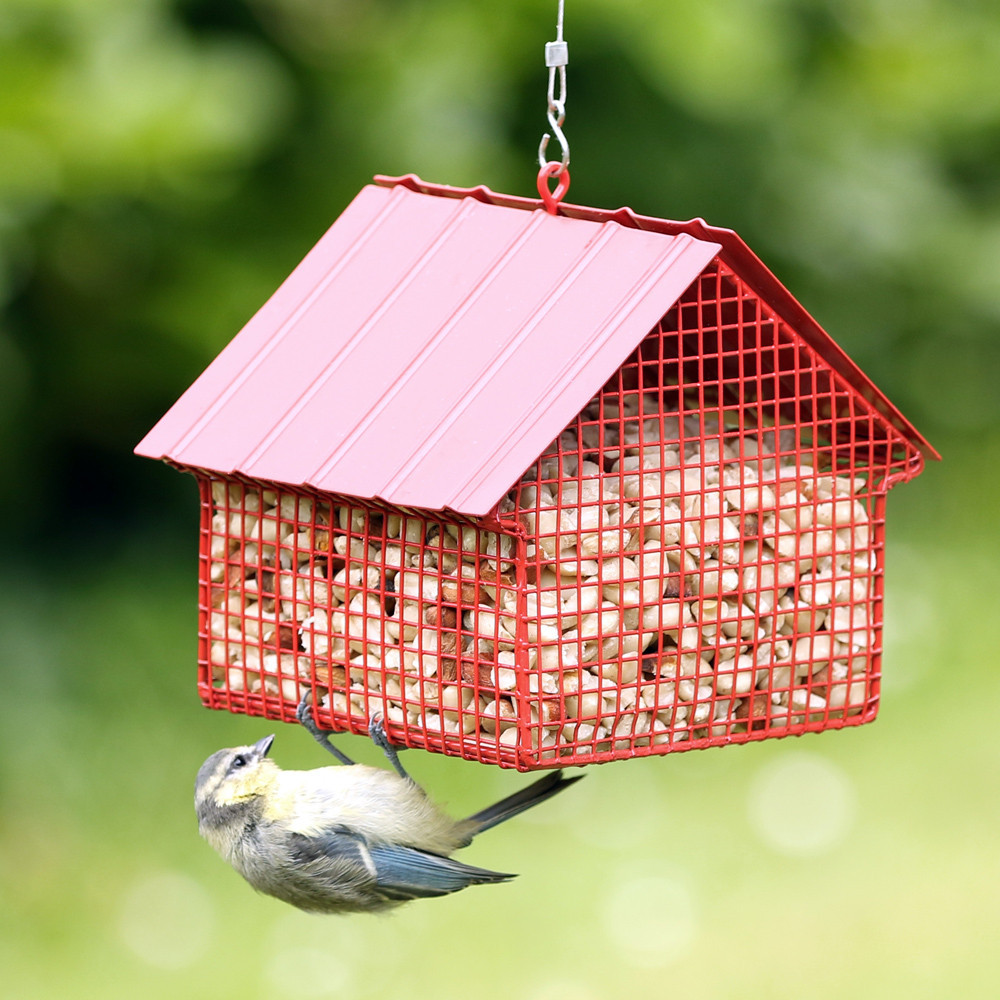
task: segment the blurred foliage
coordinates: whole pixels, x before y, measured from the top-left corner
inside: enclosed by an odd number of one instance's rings
[[[532,195],[545,103],[544,42],[554,37],[555,2],[421,0],[0,0],[0,468],[11,500],[13,587],[0,612],[0,876],[10,929],[0,936],[0,966],[9,996],[446,995],[461,992],[555,1000],[648,992],[651,975],[700,996],[991,996],[998,969],[980,929],[997,925],[997,751],[987,706],[996,702],[995,612],[1000,390],[1000,7],[986,0],[715,0],[683,5],[643,0],[567,0],[572,201],[674,218],[697,216],[736,230],[948,459],[890,501],[887,676],[885,717],[875,726],[801,744],[848,775],[860,818],[821,860],[789,858],[760,840],[743,812],[759,769],[791,752],[784,742],[595,770],[576,802],[474,849],[470,861],[527,872],[513,887],[473,891],[385,921],[314,923],[251,896],[194,837],[187,802],[192,772],[213,747],[261,735],[254,721],[196,710],[193,696],[195,499],[189,479],[130,453],[137,441],[269,295],[373,173],[417,173],[430,181]],[[424,755],[413,769],[463,809],[517,785],[518,777]],[[306,767],[315,752],[295,733],[282,761]]]
[[[543,125],[545,75],[539,52],[554,30],[553,4],[522,1],[508,3],[273,0],[3,0],[0,20],[0,466],[31,502],[24,527],[33,544],[150,514],[143,499],[159,498],[164,524],[185,507],[189,495],[160,471],[129,459],[129,449],[264,300],[371,174],[416,172],[432,181],[532,194],[535,150]],[[571,51],[567,128],[573,149],[573,201],[677,218],[697,216],[737,230],[922,430],[974,432],[995,424],[1000,410],[1000,267],[1000,15],[993,3],[879,0],[723,0],[687,5],[579,0],[568,11]],[[100,486],[109,479],[122,485],[112,498]]]

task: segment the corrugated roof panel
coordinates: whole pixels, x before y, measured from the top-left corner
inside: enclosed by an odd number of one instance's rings
[[[253,475],[247,466],[253,454],[310,390],[319,373],[341,356],[349,359],[352,342],[363,337],[372,317],[426,255],[441,227],[463,212],[463,202],[402,196],[374,197],[368,188],[366,202],[383,202],[379,212],[374,204],[365,204],[363,213],[353,213],[352,225],[341,229],[339,219],[291,276],[234,340],[248,345],[230,356],[223,353],[208,367],[209,385],[191,387],[209,402],[202,418],[173,445],[185,464]],[[317,448],[326,448],[327,435],[336,435],[341,428],[334,424],[319,437],[296,442],[284,463],[294,483],[310,467]],[[392,259],[386,259],[385,237],[392,233]]]
[[[397,265],[394,233],[388,227],[371,239],[381,269],[395,276],[395,286],[388,295],[373,298],[378,308],[346,348],[340,351],[318,381],[320,389],[305,400],[295,422],[282,430],[252,462],[256,475],[271,479],[284,450],[293,445],[297,426],[333,426],[328,449],[313,454],[299,474],[319,488],[333,475],[340,484],[337,491],[375,497],[368,480],[382,478],[379,470],[393,465],[396,453],[410,454],[425,407],[453,385],[467,381],[481,351],[492,350],[491,338],[482,326],[471,330],[466,309],[492,271],[502,267],[506,254],[533,234],[539,220],[525,213],[515,214],[469,201],[418,262]],[[554,255],[576,252],[572,242],[541,239],[542,249]],[[339,297],[352,297],[356,285],[331,289],[331,300],[320,308],[335,309]],[[442,358],[438,351],[431,365],[425,360],[451,333],[452,350]],[[387,410],[390,401],[403,398],[403,419],[395,419]],[[379,442],[373,452],[370,436]]]
[[[386,210],[389,199],[371,196],[370,186],[359,194],[271,297],[219,354],[169,411],[160,420],[135,449],[137,453],[154,457],[171,458],[182,451],[193,458],[202,453],[218,464],[206,466],[221,471],[226,464],[228,450],[220,435],[210,435],[200,449],[195,442],[197,436],[232,395],[239,392],[243,377],[267,359],[270,351],[281,343],[276,335],[287,318],[288,302],[305,302],[322,282],[329,270],[331,256],[329,249],[332,242],[344,245],[360,244],[379,214]]]
[[[446,322],[431,324],[436,332],[407,353],[407,368],[398,380],[387,379],[372,416],[353,425],[351,435],[310,478],[312,485],[363,496],[376,496],[402,504],[460,509],[467,513],[484,513],[583,405],[662,314],[649,304],[651,318],[635,336],[624,306],[636,281],[646,276],[652,261],[657,273],[671,241],[647,235],[644,259],[615,271],[608,258],[620,243],[636,244],[617,226],[603,227],[597,239],[581,243],[572,226],[546,226],[536,231],[543,217],[530,218],[532,229],[461,295],[445,299]],[[556,426],[545,412],[554,394],[576,398],[571,385],[551,385],[553,374],[590,349],[596,326],[601,341],[626,333],[608,370],[582,373],[584,399]],[[497,464],[497,449],[528,412],[548,436],[532,451],[531,438],[521,442],[509,464]],[[458,494],[485,467],[489,469],[487,498],[459,504]],[[388,326],[411,326],[413,311],[404,299],[384,318]],[[704,265],[689,263],[684,288]],[[537,267],[539,253],[547,260],[547,267]]]
[[[422,494],[435,498],[435,505],[471,512],[486,511],[588,401],[662,315],[663,301],[674,302],[715,253],[682,237],[671,246],[660,237],[657,247],[648,246],[642,259],[623,267],[622,251],[627,259],[637,246],[623,239],[627,232],[617,227],[602,232],[603,238],[560,281],[556,281],[513,330],[507,343],[497,345],[481,375],[467,390],[442,399],[431,414],[430,433],[382,489],[404,504],[415,505]],[[426,461],[461,456],[446,478],[435,474]]]
[[[504,438],[484,465],[471,469],[462,490],[456,491],[450,505],[458,509],[486,507],[495,488],[492,470],[511,484],[582,409],[662,316],[664,303],[674,304],[709,261],[718,247],[681,237],[655,261],[646,261],[645,269],[636,266],[631,283],[613,290],[619,298],[577,297],[576,290],[602,285],[594,271],[605,272],[596,258],[588,269],[576,276],[575,285],[553,300],[551,310],[536,321],[560,333],[546,342],[529,334],[509,356],[497,374],[482,391],[469,397],[452,432],[454,443],[460,446],[464,435],[502,409],[504,397],[515,396],[520,405],[507,413],[503,425]],[[627,230],[617,230],[616,239]]]
[[[715,255],[720,246],[684,234],[676,236],[488,204],[475,198],[443,198],[398,188],[366,187],[288,279],[136,449],[139,453],[197,467],[431,509],[450,508],[472,516],[487,513],[551,440],[570,421]]]

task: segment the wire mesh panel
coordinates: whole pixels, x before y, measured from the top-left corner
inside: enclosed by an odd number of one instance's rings
[[[542,703],[532,718],[532,759],[585,762],[756,739],[868,721],[878,709],[884,495],[893,478],[916,474],[911,453],[848,386],[732,273],[720,265],[706,271],[523,479],[516,496],[518,516],[528,531],[528,668],[539,668]]]
[[[855,724],[874,718],[878,699],[884,497],[891,483],[918,473],[921,457],[736,275],[717,260],[704,272],[485,520],[397,509],[266,484],[201,475],[203,501],[201,694],[207,705],[291,720],[303,690],[314,691],[317,720],[331,728],[361,732],[379,712],[393,741],[525,769],[701,747]]]
[[[516,538],[469,522],[435,519],[416,512],[389,511],[249,482],[206,477],[202,479],[203,526],[201,695],[207,705],[291,720],[303,691],[313,690],[318,720],[332,729],[365,732],[372,715],[381,714],[391,737],[402,744],[425,746],[477,759],[496,761],[502,745],[512,754],[512,741],[501,741],[510,702],[498,705],[497,688],[514,688],[517,589],[512,571]]]

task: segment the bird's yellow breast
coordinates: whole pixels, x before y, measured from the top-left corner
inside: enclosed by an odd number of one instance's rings
[[[262,804],[264,822],[280,823],[293,832],[309,836],[318,836],[337,827],[346,827],[370,840],[405,844],[438,853],[450,853],[466,840],[468,831],[438,810],[417,785],[383,769],[355,765],[346,767],[329,767],[303,771],[280,771],[280,778]]]

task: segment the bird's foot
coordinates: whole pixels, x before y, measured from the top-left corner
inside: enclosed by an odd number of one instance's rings
[[[399,760],[397,749],[389,740],[384,727],[383,717],[380,712],[376,712],[369,718],[369,735],[373,743],[382,750],[389,762],[400,776],[407,780],[413,780],[405,770]]]
[[[329,735],[333,730],[324,730],[319,727],[314,720],[311,706],[312,692],[307,689],[303,695],[296,709],[296,716],[300,724],[309,732],[312,737],[341,763],[347,765],[354,765],[356,762],[336,748],[329,740]]]

